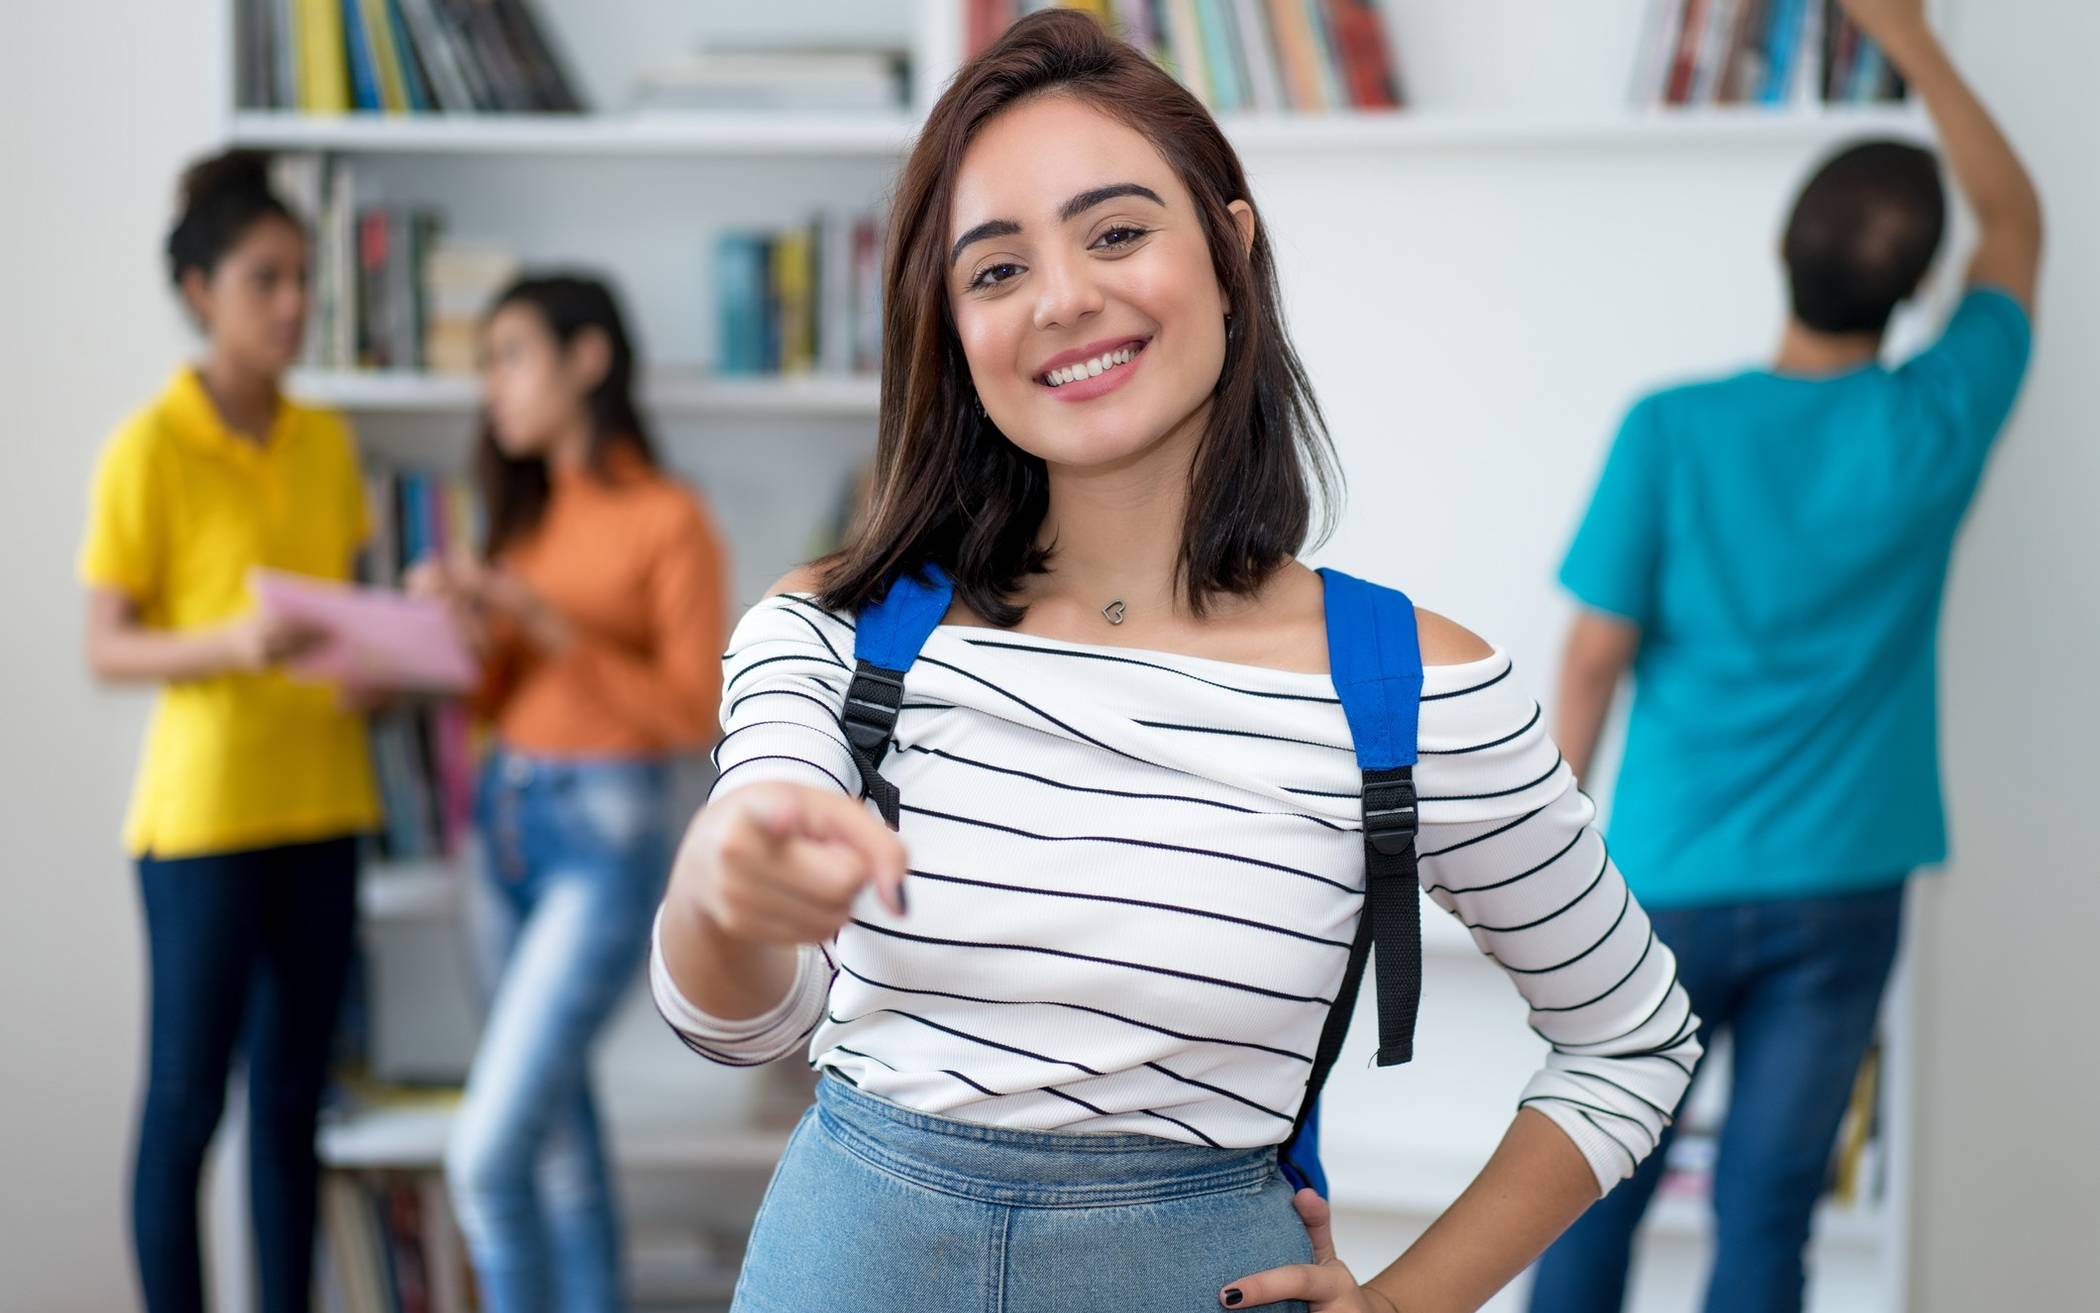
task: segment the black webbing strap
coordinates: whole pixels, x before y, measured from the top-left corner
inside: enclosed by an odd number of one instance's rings
[[[1279,1149],[1286,1162],[1313,1111],[1349,1030],[1367,961],[1374,942],[1377,948],[1378,1066],[1396,1065],[1411,1059],[1413,1033],[1419,1009],[1422,960],[1416,841],[1418,815],[1411,765],[1364,773],[1363,804],[1366,873],[1365,901],[1339,990],[1321,1032],[1305,1094],[1291,1132]]]
[[[874,801],[881,816],[893,830],[899,827],[900,799],[898,790],[878,772],[890,746],[903,696],[903,673],[876,666],[865,660],[859,660],[849,687],[840,722],[859,772],[864,796]]]
[[[1379,1030],[1375,1064],[1381,1067],[1409,1062],[1421,993],[1422,961],[1420,906],[1416,844],[1418,813],[1411,765],[1364,773],[1363,809],[1366,850],[1366,914],[1372,923],[1377,960],[1376,979]]]

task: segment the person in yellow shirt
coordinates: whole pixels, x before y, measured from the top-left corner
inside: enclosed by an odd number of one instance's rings
[[[298,217],[269,188],[265,158],[240,151],[200,162],[184,176],[181,214],[166,243],[171,279],[206,340],[203,354],[111,436],[95,473],[80,569],[88,594],[85,655],[100,680],[160,685],[126,824],[125,843],[137,864],[150,952],[150,1036],[131,1203],[136,1260],[148,1313],[189,1313],[204,1307],[196,1205],[201,1165],[220,1116],[232,1054],[244,1043],[248,1065],[251,1183],[261,1310],[282,1313],[309,1308],[316,1187],[315,1120],[353,944],[358,838],[380,815],[361,716],[332,687],[295,678],[281,666],[315,636],[256,613],[248,578],[254,566],[347,580],[367,525],[353,437],[341,417],[286,400],[279,384],[298,354],[308,310],[309,235]]]

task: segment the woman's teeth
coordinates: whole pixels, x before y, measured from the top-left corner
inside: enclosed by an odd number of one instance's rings
[[[1082,362],[1050,371],[1043,376],[1044,383],[1053,388],[1082,379],[1097,376],[1108,370],[1127,363],[1142,349],[1142,344],[1131,344]]]

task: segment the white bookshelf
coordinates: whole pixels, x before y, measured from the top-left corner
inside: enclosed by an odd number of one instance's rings
[[[637,1125],[631,1121],[614,1128],[611,1138],[612,1155],[621,1165],[649,1169],[769,1171],[786,1145],[788,1128],[710,1118],[705,1109],[665,1110],[661,1122]],[[426,1100],[400,1106],[377,1107],[324,1124],[318,1140],[321,1157],[331,1168],[349,1170],[439,1171],[457,1106],[434,1095]]]
[[[653,415],[686,416],[784,417],[873,420],[879,405],[879,388],[874,376],[813,374],[726,376],[676,370],[652,372],[641,381],[641,402]],[[293,395],[360,415],[419,415],[457,417],[476,413],[480,405],[478,382],[473,376],[412,371],[300,370],[288,382]]]
[[[536,158],[564,155],[615,155],[759,158],[790,156],[897,156],[908,145],[917,121],[901,115],[860,116],[737,114],[679,115],[440,114],[406,115],[359,113],[325,116],[246,111],[233,115],[228,137],[233,143],[271,150],[352,152],[363,154],[521,155]]]
[[[1622,96],[1644,0],[1546,8],[1526,0],[1384,0],[1413,106],[1397,112],[1225,117],[1276,243],[1292,326],[1359,494],[1358,508],[1318,559],[1395,581],[1510,647],[1536,691],[1547,688],[1562,609],[1547,564],[1595,467],[1595,441],[1630,385],[1751,351],[1773,318],[1770,213],[1808,158],[1851,136],[1930,137],[1915,105],[1632,109]],[[747,597],[797,559],[827,494],[810,491],[812,466],[864,453],[880,398],[868,377],[723,378],[706,372],[707,250],[718,228],[799,220],[812,206],[877,200],[961,48],[956,0],[827,1],[827,15],[892,22],[914,54],[912,111],[885,115],[299,116],[233,106],[229,58],[220,72],[225,143],[354,157],[379,196],[456,212],[467,239],[512,239],[529,264],[561,259],[608,269],[623,289],[649,360],[642,396],[672,464],[702,473],[736,549],[739,590]],[[1324,1123],[1344,1229],[1379,1238],[1350,1258],[1363,1271],[1378,1243],[1418,1231],[1461,1191],[1509,1120],[1518,1086],[1540,1052],[1508,982],[1453,920],[1425,902],[1425,1058],[1398,1073],[1369,1071],[1359,1048],[1344,1054]],[[1814,1313],[1894,1313],[1906,1306],[1910,1000],[1907,970],[1892,984],[1885,1069],[1887,1194],[1880,1205],[1820,1212]],[[457,461],[478,400],[472,378],[403,372],[301,371],[294,394],[344,410],[390,452],[426,450]],[[700,1099],[609,1122],[622,1166],[710,1174],[765,1171],[785,1136],[709,1122]],[[617,51],[659,45],[663,25],[714,22],[682,7],[609,0],[540,0],[557,40],[581,33],[583,79],[599,104],[621,71]],[[342,1169],[434,1166],[451,1112],[427,1107],[374,1113],[327,1129],[323,1157]],[[369,922],[455,916],[466,873],[438,863],[371,870],[362,898]],[[1644,1228],[1643,1262],[1682,1277],[1699,1265],[1712,1228],[1701,1205],[1664,1197]],[[1470,560],[1480,533],[1452,508],[1500,499],[1527,538],[1506,547],[1539,564],[1517,581]],[[1571,327],[1530,296],[1547,277],[1609,312]],[[1701,261],[1739,250],[1748,272],[1701,282]],[[1651,1282],[1634,1313],[1678,1307]],[[1386,506],[1364,490],[1439,488]],[[1509,470],[1526,470],[1532,490],[1511,500]],[[1394,433],[1450,435],[1449,443],[1393,442]],[[1394,390],[1406,393],[1405,423],[1396,430]],[[668,1067],[620,1083],[663,1082]],[[1521,1307],[1507,1292],[1490,1309]]]
[[[462,863],[436,859],[427,861],[382,863],[367,866],[359,875],[359,913],[369,921],[407,920],[449,916],[459,907],[461,881],[467,874]]]
[[[1440,1160],[1432,1156],[1411,1154],[1384,1160],[1360,1159],[1353,1163],[1346,1192],[1337,1190],[1345,1207],[1414,1218],[1434,1217],[1449,1205],[1470,1182],[1482,1164],[1468,1157],[1452,1155]],[[1819,1208],[1814,1230],[1820,1242],[1854,1254],[1873,1254],[1881,1247],[1886,1219],[1875,1205],[1845,1206],[1826,1202]],[[1696,1199],[1658,1194],[1642,1223],[1646,1235],[1672,1240],[1702,1241],[1711,1228],[1706,1206]]]
[[[331,151],[366,155],[681,156],[700,158],[831,156],[900,158],[916,131],[916,120],[894,116],[642,115],[389,115],[357,113],[323,117],[242,111],[231,118],[231,142],[282,151]],[[1395,152],[1460,145],[1499,149],[1768,141],[1821,141],[1869,131],[1921,138],[1928,129],[1914,106],[1904,103],[1819,108],[1730,106],[1559,114],[1463,113],[1431,110],[1222,116],[1221,124],[1237,148],[1248,152],[1303,151]]]

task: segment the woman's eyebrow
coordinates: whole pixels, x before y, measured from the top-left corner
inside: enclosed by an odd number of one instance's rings
[[[951,267],[958,261],[963,250],[972,243],[990,238],[1017,234],[1022,231],[1020,224],[1012,220],[1000,219],[981,223],[965,232],[956,242],[951,251]]]
[[[1108,200],[1130,195],[1141,196],[1164,208],[1164,201],[1156,192],[1149,188],[1133,182],[1125,182],[1096,188],[1080,193],[1067,200],[1059,209],[1059,221],[1067,221],[1089,209]]]
[[[1140,196],[1164,208],[1165,202],[1154,190],[1139,183],[1125,182],[1089,189],[1070,198],[1059,207],[1058,216],[1062,223],[1106,201],[1125,196]],[[951,250],[951,266],[957,261],[965,248],[975,242],[991,238],[1019,234],[1023,229],[1018,222],[1008,219],[997,219],[981,223],[966,231],[955,243]]]

